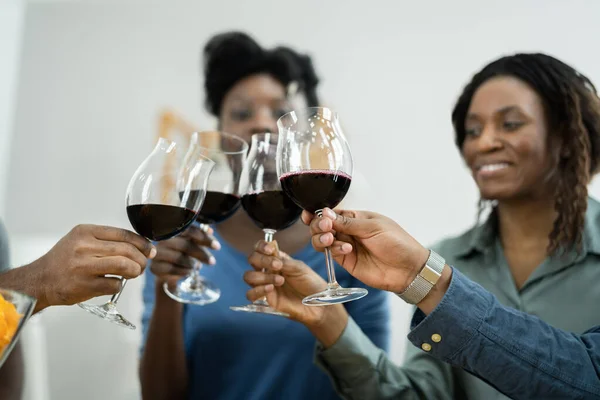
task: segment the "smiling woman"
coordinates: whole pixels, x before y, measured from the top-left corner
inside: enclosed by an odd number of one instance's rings
[[[600,101],[590,80],[563,62],[545,54],[518,54],[501,58],[489,64],[474,76],[459,98],[452,114],[457,146],[472,174],[481,196],[480,210],[490,204],[494,204],[487,220],[459,236],[442,241],[432,248],[445,257],[446,261],[493,293],[504,304],[536,315],[556,327],[580,334],[597,323],[597,305],[600,301],[598,257],[600,253],[600,203],[588,197],[587,187],[600,162]],[[465,372],[436,361],[425,352],[409,345],[404,369],[411,378],[406,382],[427,398],[450,399],[506,398],[488,384]],[[503,368],[499,365],[489,368]]]
[[[543,200],[553,227],[548,236],[548,253],[574,248],[581,250],[585,213],[588,204],[587,187],[592,175],[596,174],[600,157],[600,104],[595,88],[590,80],[556,58],[541,54],[522,54],[497,60],[478,73],[462,94],[453,112],[456,140],[466,162],[473,172],[482,197],[499,201],[498,212],[502,214],[502,204],[517,199]]]

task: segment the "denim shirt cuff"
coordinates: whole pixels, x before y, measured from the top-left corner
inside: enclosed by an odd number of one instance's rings
[[[434,310],[427,317],[421,310],[417,309],[414,314],[411,323],[411,330],[408,336],[413,345],[422,349],[438,359],[451,363],[455,355],[461,351],[477,333],[489,310],[493,299],[490,294],[478,285],[473,283],[456,269],[452,267],[452,278],[448,289],[442,300]]]

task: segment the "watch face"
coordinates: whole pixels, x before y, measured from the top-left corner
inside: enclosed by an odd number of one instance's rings
[[[419,274],[422,278],[432,285],[432,286],[436,284],[439,279],[441,275],[441,271],[438,272],[438,271],[433,268],[428,264],[425,265],[425,266]]]

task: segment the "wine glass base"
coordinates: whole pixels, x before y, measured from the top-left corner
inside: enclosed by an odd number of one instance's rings
[[[271,315],[275,315],[285,317],[289,317],[289,314],[278,311],[269,306],[267,302],[263,300],[259,300],[253,303],[243,306],[231,306],[230,309],[234,311],[243,312],[255,313],[259,313]]]
[[[164,292],[172,299],[180,303],[198,305],[205,305],[213,303],[219,299],[221,294],[220,289],[216,287],[213,283],[201,278],[199,281],[195,281],[193,277],[186,277],[178,282],[173,290],[169,288],[166,282],[163,286]]]
[[[324,306],[342,303],[357,300],[367,295],[368,291],[363,288],[343,288],[339,287],[334,289],[328,289],[324,291],[305,297],[302,302],[304,305],[311,306]]]
[[[95,305],[84,303],[78,303],[78,306],[92,314],[121,326],[134,330],[136,329],[136,326],[130,322],[121,315],[117,309],[115,303],[109,302],[102,305]]]

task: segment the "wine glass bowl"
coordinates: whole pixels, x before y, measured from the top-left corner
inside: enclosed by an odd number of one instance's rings
[[[351,151],[342,129],[338,115],[327,107],[313,107],[307,109],[289,112],[281,117],[277,122],[279,133],[277,156],[277,171],[283,191],[301,208],[322,217],[322,210],[326,207],[333,209],[343,200],[351,185],[353,166],[353,161]],[[359,299],[367,295],[368,291],[363,288],[342,288],[336,281],[333,261],[328,247],[325,252],[328,277],[328,285],[325,291],[308,296],[303,301],[304,305],[317,306],[341,303]]]
[[[278,138],[278,134],[268,133],[253,135],[250,149],[242,175],[241,184],[243,194],[241,200],[243,208],[255,224],[264,231],[266,242],[272,242],[275,233],[292,225],[298,220],[302,211],[282,189],[277,174],[276,158]],[[248,305],[229,307],[235,311],[250,312],[284,316],[290,315],[271,308],[264,297]]]
[[[210,159],[214,162],[214,167],[207,182],[203,204],[196,216],[196,220],[203,231],[208,232],[209,225],[221,223],[232,216],[240,207],[240,178],[248,149],[248,144],[242,139],[235,135],[217,131],[204,131],[196,134],[196,140],[191,143],[188,151]],[[220,297],[220,290],[215,284],[200,276],[200,270],[202,265],[198,260],[194,260],[192,272],[170,287],[166,282],[163,286],[164,292],[172,299],[181,303],[200,305],[206,305],[217,301]]]
[[[185,231],[193,222],[204,201],[207,182],[215,163],[202,155],[188,151],[180,163],[177,158],[177,147],[176,143],[160,137],[152,152],[140,165],[131,178],[126,193],[126,211],[131,224],[135,231],[142,236],[153,241],[167,240]],[[106,304],[98,305],[79,303],[80,307],[95,315],[127,328],[135,329],[134,325],[121,315],[116,306],[127,280],[123,278],[121,288]]]

